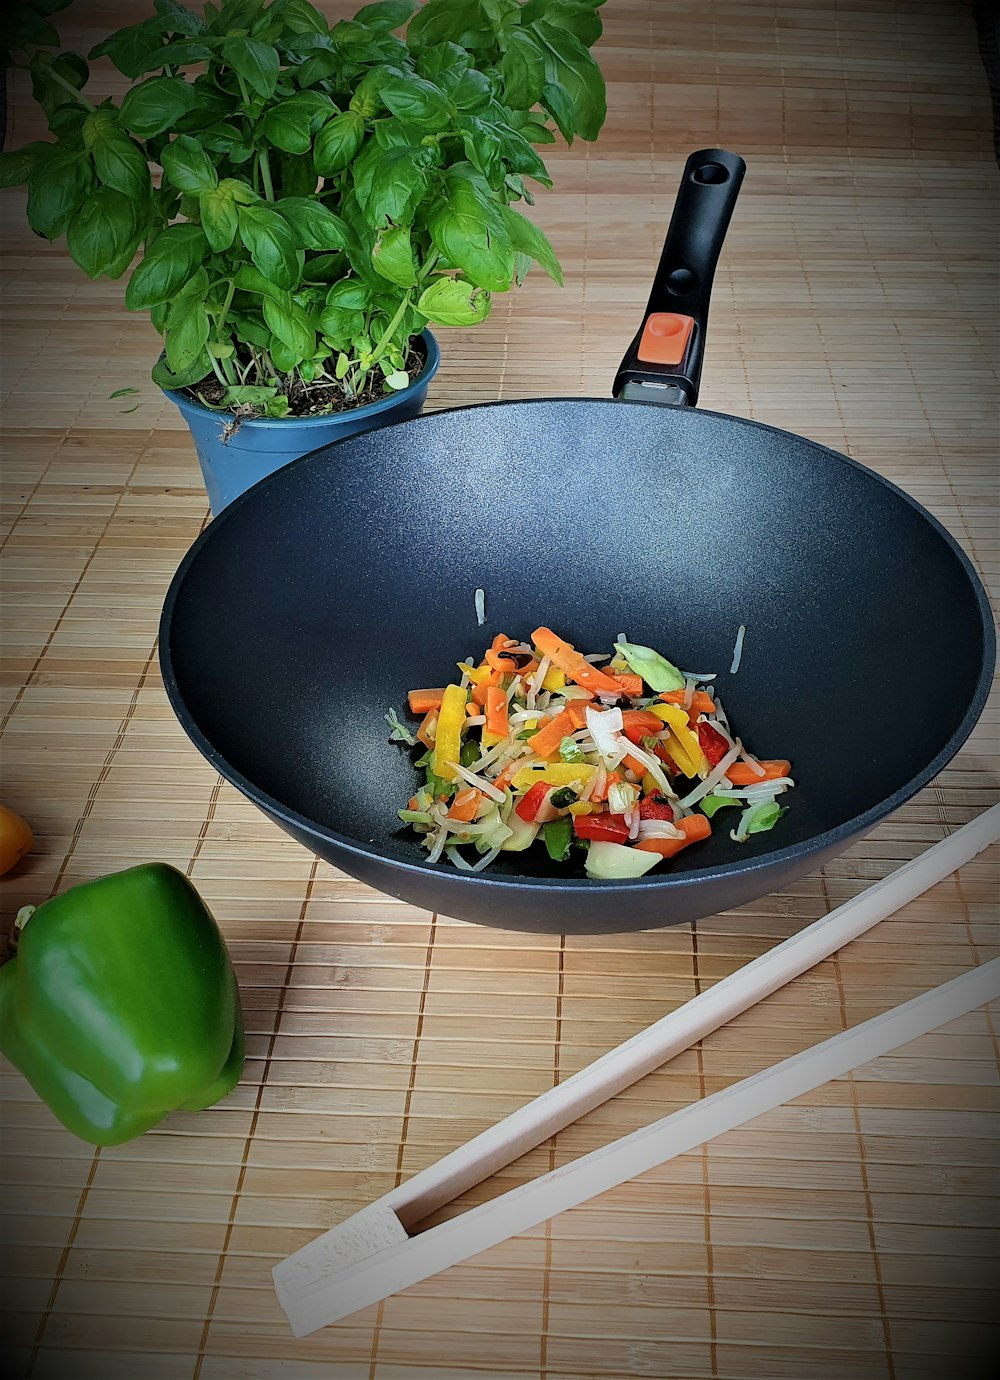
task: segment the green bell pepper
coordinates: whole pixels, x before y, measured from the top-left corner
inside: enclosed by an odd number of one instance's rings
[[[15,957],[0,967],[0,1048],[64,1125],[76,1135],[95,1145],[116,1145],[148,1131],[174,1109],[204,1109],[226,1095],[238,1082],[244,1061],[243,1023],[238,989],[226,946],[213,918],[190,881],[172,866],[151,862],[76,887],[38,906],[23,926]]]

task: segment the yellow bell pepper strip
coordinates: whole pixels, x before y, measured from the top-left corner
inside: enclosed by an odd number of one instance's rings
[[[34,841],[32,829],[21,817],[7,807],[0,805],[0,874],[4,874],[11,870],[31,849]]]
[[[433,762],[434,775],[451,783],[458,778],[453,765],[459,761],[461,746],[461,736],[466,717],[465,708],[467,700],[467,690],[451,683],[444,690],[438,716]]]
[[[27,906],[15,957],[0,968],[0,1048],[69,1131],[94,1145],[116,1145],[144,1133],[175,1109],[203,1109],[230,1092],[243,1068],[243,1026],[236,980],[222,936],[197,891],[182,873],[164,863],[143,864],[75,887],[33,909]]]
[[[549,667],[543,680],[541,688],[546,691],[551,692],[558,692],[565,688],[567,678],[565,672],[553,665]]]
[[[681,706],[659,703],[650,706],[648,712],[660,719],[667,725],[670,731],[664,745],[668,753],[679,769],[689,778],[708,772],[708,763],[697,736],[689,726],[687,713]]]
[[[553,786],[576,785],[582,787],[589,783],[596,773],[597,768],[587,763],[572,763],[554,762],[541,767],[523,767],[514,773],[511,783],[515,790],[526,790],[540,781]]]

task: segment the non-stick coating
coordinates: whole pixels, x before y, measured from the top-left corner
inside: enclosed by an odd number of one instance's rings
[[[168,691],[187,731],[220,771],[307,845],[382,889],[453,914],[509,927],[554,930],[635,929],[692,918],[772,891],[846,845],[925,783],[958,748],[980,713],[993,664],[993,633],[981,587],[956,543],[916,503],[866,469],[803,438],[718,414],[608,401],[555,400],[491,405],[432,414],[313,453],[258,485],[210,524],[179,570],[164,610],[162,657]],[[712,672],[733,726],[755,753],[791,758],[797,786],[775,831],[735,845],[723,814],[711,839],[640,882],[596,886],[579,874],[570,881],[537,850],[502,857],[488,874],[469,879],[446,864],[431,867],[395,817],[418,781],[406,749],[389,743],[383,713],[404,704],[407,687],[442,685],[498,632],[525,638],[543,622],[585,650],[608,651],[619,632],[657,647],[685,669]],[[728,674],[738,627],[748,627],[741,668]],[[476,587],[485,590],[487,623],[478,628],[473,604]]]

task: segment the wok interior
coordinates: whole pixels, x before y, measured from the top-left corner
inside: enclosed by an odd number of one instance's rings
[[[963,720],[982,668],[982,629],[972,583],[950,545],[917,509],[870,474],[799,438],[707,413],[607,402],[553,401],[440,412],[352,440],[294,464],[259,486],[212,524],[177,588],[168,657],[189,722],[223,760],[220,768],[251,794],[371,850],[419,863],[425,854],[395,816],[418,784],[410,751],[387,741],[386,709],[404,709],[407,688],[446,684],[462,656],[479,656],[497,631],[524,638],[544,622],[585,651],[609,651],[617,633],[654,646],[686,670],[719,673],[716,683],[734,729],[757,755],[790,758],[797,787],[781,801],[791,807],[774,831],[737,846],[727,836],[738,815],[719,815],[712,840],[686,852],[669,870],[694,872],[801,843],[853,819],[904,789],[938,754]],[[558,869],[536,850],[499,858],[492,873],[549,877]],[[748,627],[742,664],[735,676],[729,670],[739,624]],[[473,596],[485,590],[487,623],[477,627]]]

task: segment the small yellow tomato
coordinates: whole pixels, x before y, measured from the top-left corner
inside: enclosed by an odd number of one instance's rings
[[[31,849],[33,842],[33,832],[27,823],[19,816],[5,806],[0,805],[0,875],[8,872]]]

